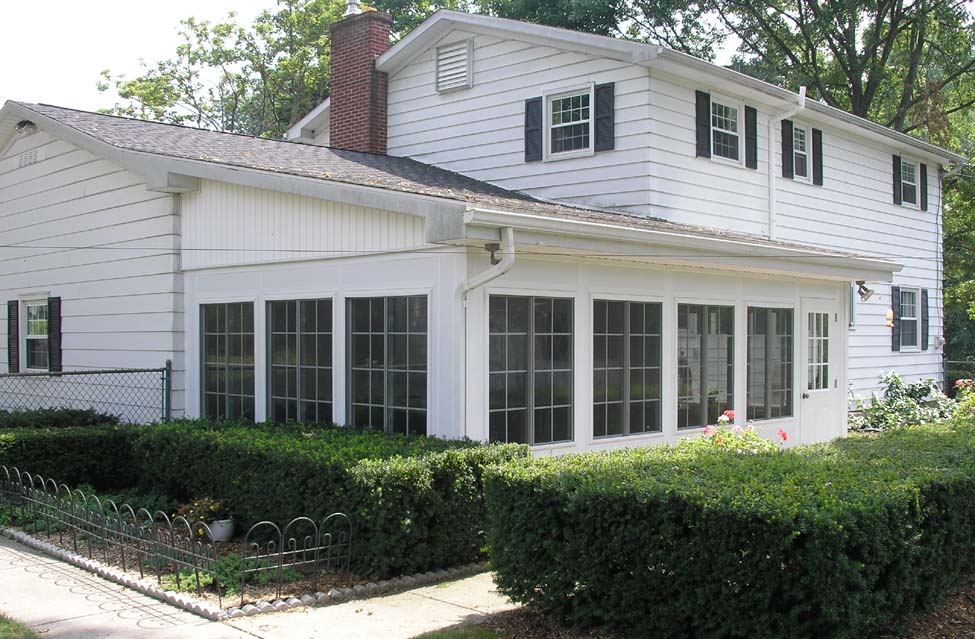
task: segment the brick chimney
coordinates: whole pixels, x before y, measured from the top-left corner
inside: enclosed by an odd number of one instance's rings
[[[361,13],[353,13],[331,26],[331,34],[330,146],[348,150],[385,154],[387,149],[387,74],[375,70],[375,60],[390,48],[391,16],[367,9]]]

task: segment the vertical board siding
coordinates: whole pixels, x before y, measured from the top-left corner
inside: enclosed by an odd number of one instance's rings
[[[325,257],[351,257],[359,254],[420,247],[424,245],[423,218],[213,181],[204,181],[200,192],[183,196],[182,208],[182,266],[186,270],[268,262],[315,259]]]
[[[61,297],[64,371],[109,368],[161,368],[168,358],[174,361],[174,409],[179,416],[183,407],[183,324],[181,275],[177,271],[179,242],[173,195],[148,191],[141,177],[42,130],[17,140],[0,156],[0,300],[21,300],[30,292]],[[37,162],[20,168],[20,155],[26,151],[37,152]],[[0,370],[7,371],[6,342],[0,352]],[[0,323],[6,327],[6,304],[2,305]]]

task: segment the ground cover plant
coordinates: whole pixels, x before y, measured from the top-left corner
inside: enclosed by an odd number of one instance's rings
[[[938,386],[933,380],[929,380],[907,383],[895,372],[886,372],[881,377],[882,390],[879,395],[875,394],[868,400],[858,402],[858,410],[850,416],[850,429],[857,430],[882,431],[894,428],[903,428],[943,421],[952,414],[955,404]]]
[[[893,430],[880,435],[858,435],[831,444],[774,452],[724,450],[719,447],[673,446],[520,461],[490,469],[485,480],[490,555],[500,589],[517,600],[578,626],[619,628],[638,636],[683,637],[864,637],[901,626],[913,615],[937,604],[975,557],[975,401],[969,396],[949,423]]]

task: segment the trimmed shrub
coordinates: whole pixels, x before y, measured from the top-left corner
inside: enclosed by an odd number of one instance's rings
[[[0,410],[0,429],[15,428],[59,428],[106,425],[114,425],[119,423],[118,417],[113,415],[98,412],[92,409],[57,408],[57,409],[17,410],[12,411]]]
[[[138,431],[132,427],[108,426],[41,428],[0,429],[0,465],[12,467],[74,486],[88,484],[100,489],[110,489],[134,485],[138,478],[132,456],[132,445]]]
[[[145,487],[184,499],[204,495],[230,500],[236,517],[245,526],[267,519],[282,524],[299,515],[319,519],[333,512],[346,512],[353,525],[353,564],[358,572],[382,577],[443,568],[477,559],[483,546],[484,515],[481,477],[486,466],[529,455],[527,446],[481,446],[471,442],[386,434],[372,430],[316,426],[183,422],[145,428],[136,443],[136,455]]]
[[[853,638],[900,627],[908,617],[937,603],[975,558],[975,420],[970,412],[958,411],[961,416],[948,424],[897,430],[874,436],[856,436],[830,444],[771,453],[740,453],[683,446],[640,449],[517,462],[489,469],[485,479],[489,549],[500,590],[518,601],[577,625],[613,627],[652,637]]]

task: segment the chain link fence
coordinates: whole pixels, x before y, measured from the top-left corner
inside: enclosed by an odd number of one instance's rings
[[[0,410],[28,410],[61,408],[90,409],[117,416],[121,422],[143,424],[170,420],[172,413],[172,362],[168,360],[163,368],[70,371],[54,373],[41,372],[33,373],[0,374]]]

